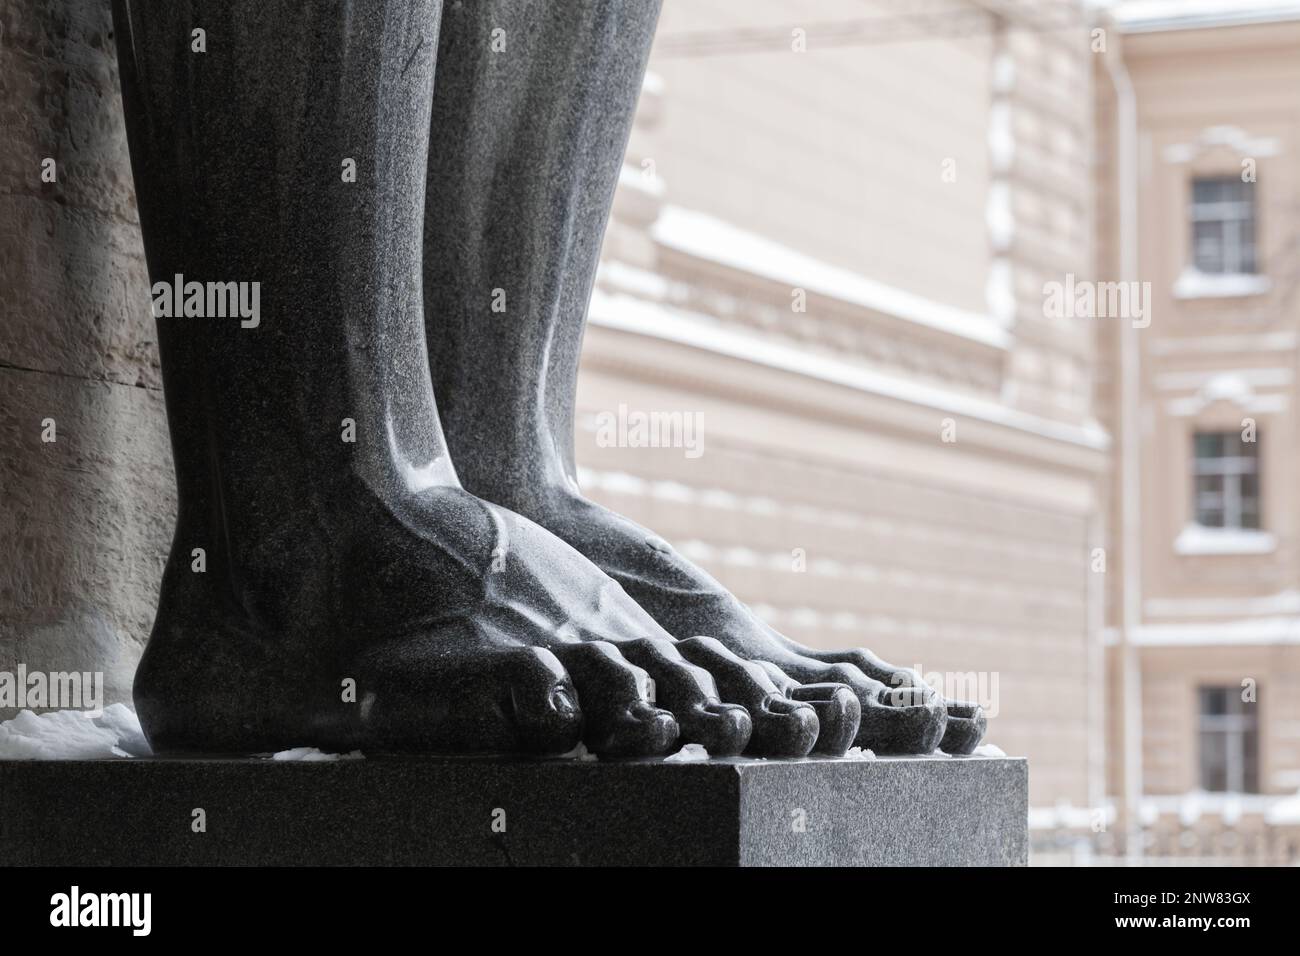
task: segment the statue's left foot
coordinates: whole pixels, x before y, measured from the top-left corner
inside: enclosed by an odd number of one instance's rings
[[[721,649],[752,663],[791,698],[834,709],[847,706],[841,695],[831,694],[818,702],[819,688],[828,685],[848,686],[856,697],[861,720],[856,736],[851,741],[818,740],[818,751],[841,754],[851,743],[884,754],[926,754],[938,748],[950,754],[969,754],[980,742],[988,721],[977,704],[945,700],[913,671],[886,663],[867,650],[826,651],[806,648],[774,630],[704,571],[675,552],[664,540],[629,520],[568,491],[561,491],[526,502],[507,503],[561,537],[622,585],[625,591],[663,628],[679,640],[682,655],[710,670],[722,686],[726,671],[713,660]]]
[[[987,717],[982,707],[976,703],[943,698],[943,702],[947,717],[946,727],[937,748],[947,754],[967,755],[974,751],[983,737],[987,727]],[[894,687],[923,687],[930,690],[913,670],[888,664],[866,649],[834,650],[823,650],[801,647],[802,654],[824,663],[849,665]]]

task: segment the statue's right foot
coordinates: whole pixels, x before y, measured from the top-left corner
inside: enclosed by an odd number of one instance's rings
[[[700,743],[713,755],[803,756],[819,741],[841,750],[857,733],[858,709],[844,706],[847,690],[830,685],[806,701],[789,699],[763,672],[719,647],[675,642],[612,580],[567,545],[532,523],[452,486],[426,490],[396,507],[363,504],[327,547],[304,529],[276,529],[243,554],[211,550],[204,573],[193,572],[186,545],[168,567],[156,627],[137,674],[135,696],[142,724],[155,750],[241,753],[273,751],[307,745],[334,751],[562,754],[583,741],[591,752],[613,757],[664,754],[684,743]]]
[[[267,640],[208,622],[183,633],[157,629],[136,676],[135,703],[143,726],[155,752],[262,753],[309,745],[329,751],[559,754],[573,749],[582,737],[582,717],[575,687],[556,657],[543,649],[509,645],[480,638],[462,627],[458,636],[431,632],[385,643],[337,667],[310,672],[306,660],[299,667],[268,657]]]

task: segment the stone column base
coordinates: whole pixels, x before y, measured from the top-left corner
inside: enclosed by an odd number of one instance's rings
[[[0,762],[0,865],[574,865],[871,866],[1024,865],[1027,861],[1027,764],[1023,759],[965,758],[718,760],[697,763],[550,761],[394,757],[322,762],[284,762],[261,759],[140,759],[105,761]]]

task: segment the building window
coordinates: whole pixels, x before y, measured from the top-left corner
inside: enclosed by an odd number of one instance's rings
[[[1192,186],[1191,219],[1193,264],[1198,272],[1213,274],[1252,274],[1257,271],[1255,198],[1254,184],[1242,181],[1238,176],[1193,179]]]
[[[1244,441],[1239,431],[1197,432],[1193,437],[1193,507],[1195,523],[1206,528],[1260,529],[1259,471],[1258,441]]]
[[[1243,701],[1240,687],[1199,687],[1200,789],[1210,792],[1258,793],[1258,703]]]

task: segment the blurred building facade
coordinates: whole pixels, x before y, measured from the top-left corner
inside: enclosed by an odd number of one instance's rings
[[[1150,323],[1099,322],[1099,410],[1116,441],[1107,600],[1109,789],[1122,812],[1115,843],[1156,856],[1238,856],[1280,862],[1296,860],[1300,845],[1300,555],[1297,551],[1297,331],[1300,327],[1300,71],[1300,5],[1145,3],[1117,9],[1113,44],[1098,66],[1099,256],[1103,274],[1149,282]]]
[[[1090,323],[1044,314],[1042,288],[1055,277],[1092,273],[1092,53],[1077,41],[1084,15],[1071,6],[1047,24],[999,14],[999,3],[699,2],[666,5],[591,309],[580,395],[582,483],[595,498],[660,532],[793,638],[821,647],[868,646],[895,662],[917,666],[952,693],[982,700],[994,713],[989,742],[1031,760],[1031,803],[1093,805],[1104,798],[1100,625],[1103,580],[1090,564],[1102,541],[1101,500],[1110,442],[1093,418],[1095,344]],[[633,448],[602,441],[598,422],[624,411],[699,415],[704,447],[696,458],[680,448]]]
[[[1300,174],[1289,159],[1300,144],[1300,12],[1279,2],[1263,14],[1235,4],[1135,2],[1099,12],[1077,4],[949,0],[907,5],[874,0],[803,3],[667,3],[597,282],[584,358],[579,456],[589,493],[668,537],[791,637],[822,647],[868,646],[996,709],[988,740],[1031,761],[1031,821],[1039,854],[1295,860],[1300,757],[1300,582],[1291,473],[1300,442],[1294,404],[1300,238]],[[602,443],[597,421],[619,410],[699,415],[704,454]],[[1105,282],[1137,276],[1126,313],[1107,313]],[[1087,284],[1099,293],[1087,309],[1051,306]]]

